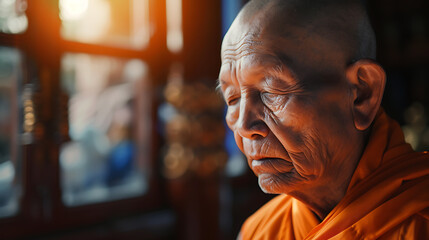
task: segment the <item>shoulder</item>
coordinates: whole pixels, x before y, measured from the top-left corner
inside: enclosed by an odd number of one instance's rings
[[[269,236],[271,233],[282,232],[280,228],[284,227],[283,224],[290,213],[292,208],[292,197],[285,195],[279,195],[268,202],[254,213],[245,221],[241,229],[240,236],[241,234],[242,239],[257,239],[257,236],[262,234],[265,236]]]
[[[284,212],[289,210],[291,208],[292,202],[292,197],[291,197],[287,195],[280,195],[275,197],[268,202],[259,209],[247,219],[244,225],[249,224],[256,222],[272,221],[284,215]]]

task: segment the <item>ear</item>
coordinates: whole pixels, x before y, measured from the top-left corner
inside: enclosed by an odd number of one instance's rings
[[[346,71],[347,77],[352,86],[353,108],[353,112],[354,124],[357,129],[362,131],[367,129],[371,124],[375,117],[381,103],[385,85],[386,77],[385,73],[382,67],[374,61],[365,59],[362,59],[349,66]]]

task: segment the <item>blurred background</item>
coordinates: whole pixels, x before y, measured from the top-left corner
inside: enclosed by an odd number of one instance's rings
[[[243,220],[272,197],[260,191],[257,182],[235,144],[231,132],[225,128],[223,99],[215,90],[220,61],[220,46],[223,35],[246,0],[0,0],[0,239],[235,239]],[[429,145],[428,111],[429,105],[429,2],[425,0],[396,1],[372,0],[367,4],[378,40],[378,59],[385,69],[388,77],[383,105],[386,111],[402,125],[407,140],[417,150],[427,150]]]

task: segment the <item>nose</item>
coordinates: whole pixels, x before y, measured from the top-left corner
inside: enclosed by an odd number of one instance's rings
[[[236,125],[236,130],[241,137],[251,139],[256,139],[261,137],[265,137],[269,134],[269,129],[264,120],[264,113],[263,104],[258,101],[258,98],[252,98],[249,96],[242,96],[240,100],[240,104],[239,115]]]

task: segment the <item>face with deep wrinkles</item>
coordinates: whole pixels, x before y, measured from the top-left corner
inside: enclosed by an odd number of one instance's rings
[[[351,171],[345,173],[344,169],[350,169],[354,163],[348,161],[349,155],[358,144],[352,118],[350,96],[350,87],[345,79],[345,64],[341,53],[319,36],[312,36],[307,30],[290,25],[285,27],[288,33],[287,37],[277,35],[268,28],[261,17],[257,16],[249,20],[237,19],[232,25],[223,42],[222,49],[222,64],[219,77],[221,91],[228,106],[226,120],[229,127],[234,133],[236,143],[247,158],[248,164],[259,180],[259,184],[263,191],[269,193],[285,193],[298,195],[314,191],[323,191],[327,186],[334,188],[348,179]]]

